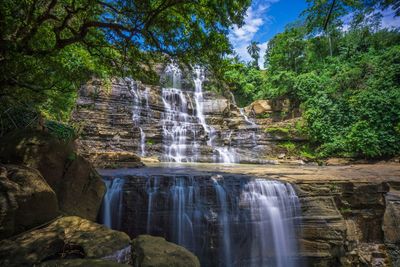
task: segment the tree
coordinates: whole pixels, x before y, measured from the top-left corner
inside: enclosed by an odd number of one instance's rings
[[[252,63],[255,68],[259,68],[258,61],[259,61],[260,53],[260,47],[258,46],[259,44],[258,42],[252,41],[247,48],[247,50],[249,54],[253,60],[253,62]]]
[[[156,81],[151,65],[173,56],[183,63],[200,63],[217,67],[224,55],[232,51],[227,36],[228,29],[234,24],[241,25],[250,0],[231,0],[228,5],[224,0],[201,0],[197,1],[173,0],[26,0],[19,1],[4,0],[0,6],[0,79],[2,103],[9,103],[0,107],[7,110],[7,106],[14,106],[16,102],[24,101],[38,109],[42,109],[50,106],[54,107],[59,97],[71,99],[80,85],[94,76],[102,78],[114,75],[129,76],[143,80]]]

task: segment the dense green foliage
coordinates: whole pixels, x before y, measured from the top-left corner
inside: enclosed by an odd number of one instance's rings
[[[357,5],[346,5],[346,1],[337,1],[327,28],[323,28],[325,10],[329,9],[328,1],[309,1],[313,4],[304,12],[305,20],[289,26],[284,32],[277,35],[269,42],[265,58],[265,71],[259,71],[251,65],[246,65],[235,60],[228,64],[225,78],[237,97],[243,100],[240,104],[248,104],[252,101],[260,98],[275,99],[289,99],[292,110],[300,108],[303,112],[303,130],[317,147],[318,156],[346,156],[371,158],[400,155],[400,33],[398,29],[384,29],[380,26],[381,16],[371,7],[359,1]],[[340,17],[350,12],[354,15],[347,30],[343,30]]]
[[[0,129],[6,131],[10,126],[18,124],[25,108],[36,111],[50,119],[64,121],[68,119],[74,104],[77,90],[82,84],[94,77],[105,79],[117,75],[124,77],[129,76],[150,83],[154,83],[159,80],[153,71],[152,64],[175,57],[179,62],[189,64],[194,62],[217,68],[223,56],[231,50],[227,36],[228,28],[235,24],[240,25],[251,0],[203,0],[195,1],[173,0],[120,0],[116,1],[102,0],[3,0],[0,5],[0,101]]]

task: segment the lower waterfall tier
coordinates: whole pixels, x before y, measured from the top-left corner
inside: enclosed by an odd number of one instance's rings
[[[272,180],[260,179],[248,176],[202,172],[176,172],[165,168],[162,173],[150,168],[146,170],[130,170],[129,173],[107,175],[103,176],[109,188],[104,199],[100,221],[112,228],[124,231],[133,237],[145,233],[164,237],[168,240],[188,248],[198,256],[203,266],[268,266],[289,267],[298,265],[297,236],[300,217],[299,201],[295,192],[290,184]]]

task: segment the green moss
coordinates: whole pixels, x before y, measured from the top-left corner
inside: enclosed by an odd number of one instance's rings
[[[70,125],[65,124],[60,122],[49,120],[45,121],[45,126],[48,130],[50,134],[56,137],[61,140],[65,141],[69,141],[74,139],[78,136],[74,128]]]
[[[72,152],[68,155],[67,159],[70,163],[71,162],[75,160],[76,160],[77,156],[78,155],[74,152]]]
[[[271,117],[271,113],[262,113],[264,114],[259,114],[255,116],[259,119],[263,119],[270,118]]]
[[[150,146],[155,144],[154,140],[150,139],[147,139],[146,141],[146,145],[149,145]]]
[[[276,127],[270,127],[265,129],[265,132],[275,134],[289,134],[290,130],[290,128]]]
[[[349,207],[341,207],[340,210],[341,213],[344,214],[348,214],[352,212],[352,209]]]
[[[292,143],[294,142],[287,141],[289,142],[285,142],[278,145],[280,147],[286,150],[286,154],[289,156],[293,156],[297,154],[297,149],[296,144]]]

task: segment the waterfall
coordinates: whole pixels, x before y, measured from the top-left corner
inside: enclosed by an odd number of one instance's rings
[[[106,192],[102,204],[101,217],[100,219],[101,223],[112,229],[120,229],[121,225],[121,220],[123,205],[123,188],[125,180],[121,178],[117,178],[113,179],[105,179],[106,188]]]
[[[147,219],[146,228],[146,232],[147,234],[151,234],[152,228],[151,229],[152,223],[152,216],[153,212],[154,198],[158,191],[159,187],[159,180],[156,176],[153,181],[153,179],[148,179],[146,185],[146,190],[148,197]]]
[[[294,228],[295,220],[299,215],[299,201],[293,189],[290,185],[275,181],[269,181],[258,179],[246,184],[242,193],[241,198],[242,205],[246,206],[250,211],[250,216],[247,221],[252,225],[252,237],[251,250],[252,254],[250,266],[254,267],[271,265],[268,259],[272,250],[275,255],[273,265],[279,267],[288,267],[295,266],[293,258],[296,249]],[[264,238],[259,237],[266,236],[272,237],[273,242]]]
[[[171,222],[172,230],[172,241],[189,249],[193,249],[194,245],[194,236],[192,218],[192,213],[194,197],[193,196],[194,192],[193,187],[193,180],[190,181],[189,185],[185,185],[185,179],[177,177],[174,182],[173,186],[171,188],[171,197],[173,210]]]
[[[151,117],[151,110],[149,104],[149,96],[150,90],[147,86],[144,91],[140,90],[138,82],[137,82],[130,78],[125,78],[125,81],[129,88],[133,98],[132,119],[134,123],[140,134],[140,144],[138,148],[138,153],[142,156],[146,156],[146,135],[142,126],[141,128],[143,118],[142,117],[142,110],[144,109],[148,117],[144,119],[148,121]]]
[[[296,230],[299,224],[300,212],[299,200],[292,186],[288,184],[277,181],[261,179],[245,179],[218,175],[205,177],[201,175],[197,178],[192,176],[179,175],[168,178],[157,177],[151,176],[147,178],[146,188],[147,196],[147,217],[143,218],[147,227],[146,233],[154,234],[152,228],[157,229],[157,233],[165,236],[171,241],[185,247],[195,253],[204,262],[214,262],[211,266],[230,267],[240,266],[261,267],[267,266],[286,267],[295,267],[297,250],[296,239]],[[217,244],[217,256],[209,247],[215,231],[217,239],[211,244]],[[213,193],[204,186],[212,186]],[[157,211],[153,206],[158,202]]]
[[[194,97],[196,105],[196,115],[205,132],[209,135],[209,138],[207,144],[211,146],[212,146],[212,137],[210,134],[211,129],[210,128],[207,124],[205,119],[204,110],[204,106],[203,104],[204,100],[203,95],[202,84],[204,80],[204,70],[197,66],[194,70],[196,74],[194,78],[195,90]]]
[[[139,127],[140,133],[140,146],[141,150],[140,154],[141,156],[145,156],[146,155],[145,144],[146,136],[142,128],[143,127]]]
[[[220,208],[219,218],[220,228],[223,230],[220,230],[220,240],[223,245],[222,254],[223,254],[224,264],[225,267],[229,267],[232,266],[231,261],[232,261],[231,250],[231,241],[232,243],[230,232],[231,234],[229,222],[228,205],[227,194],[223,188],[218,182],[217,178],[223,178],[219,175],[212,178],[216,192],[218,200],[218,204]]]
[[[239,111],[241,115],[247,123],[251,125],[252,126],[257,127],[257,125],[254,121],[249,119],[249,118],[245,113],[243,108],[239,108]]]

